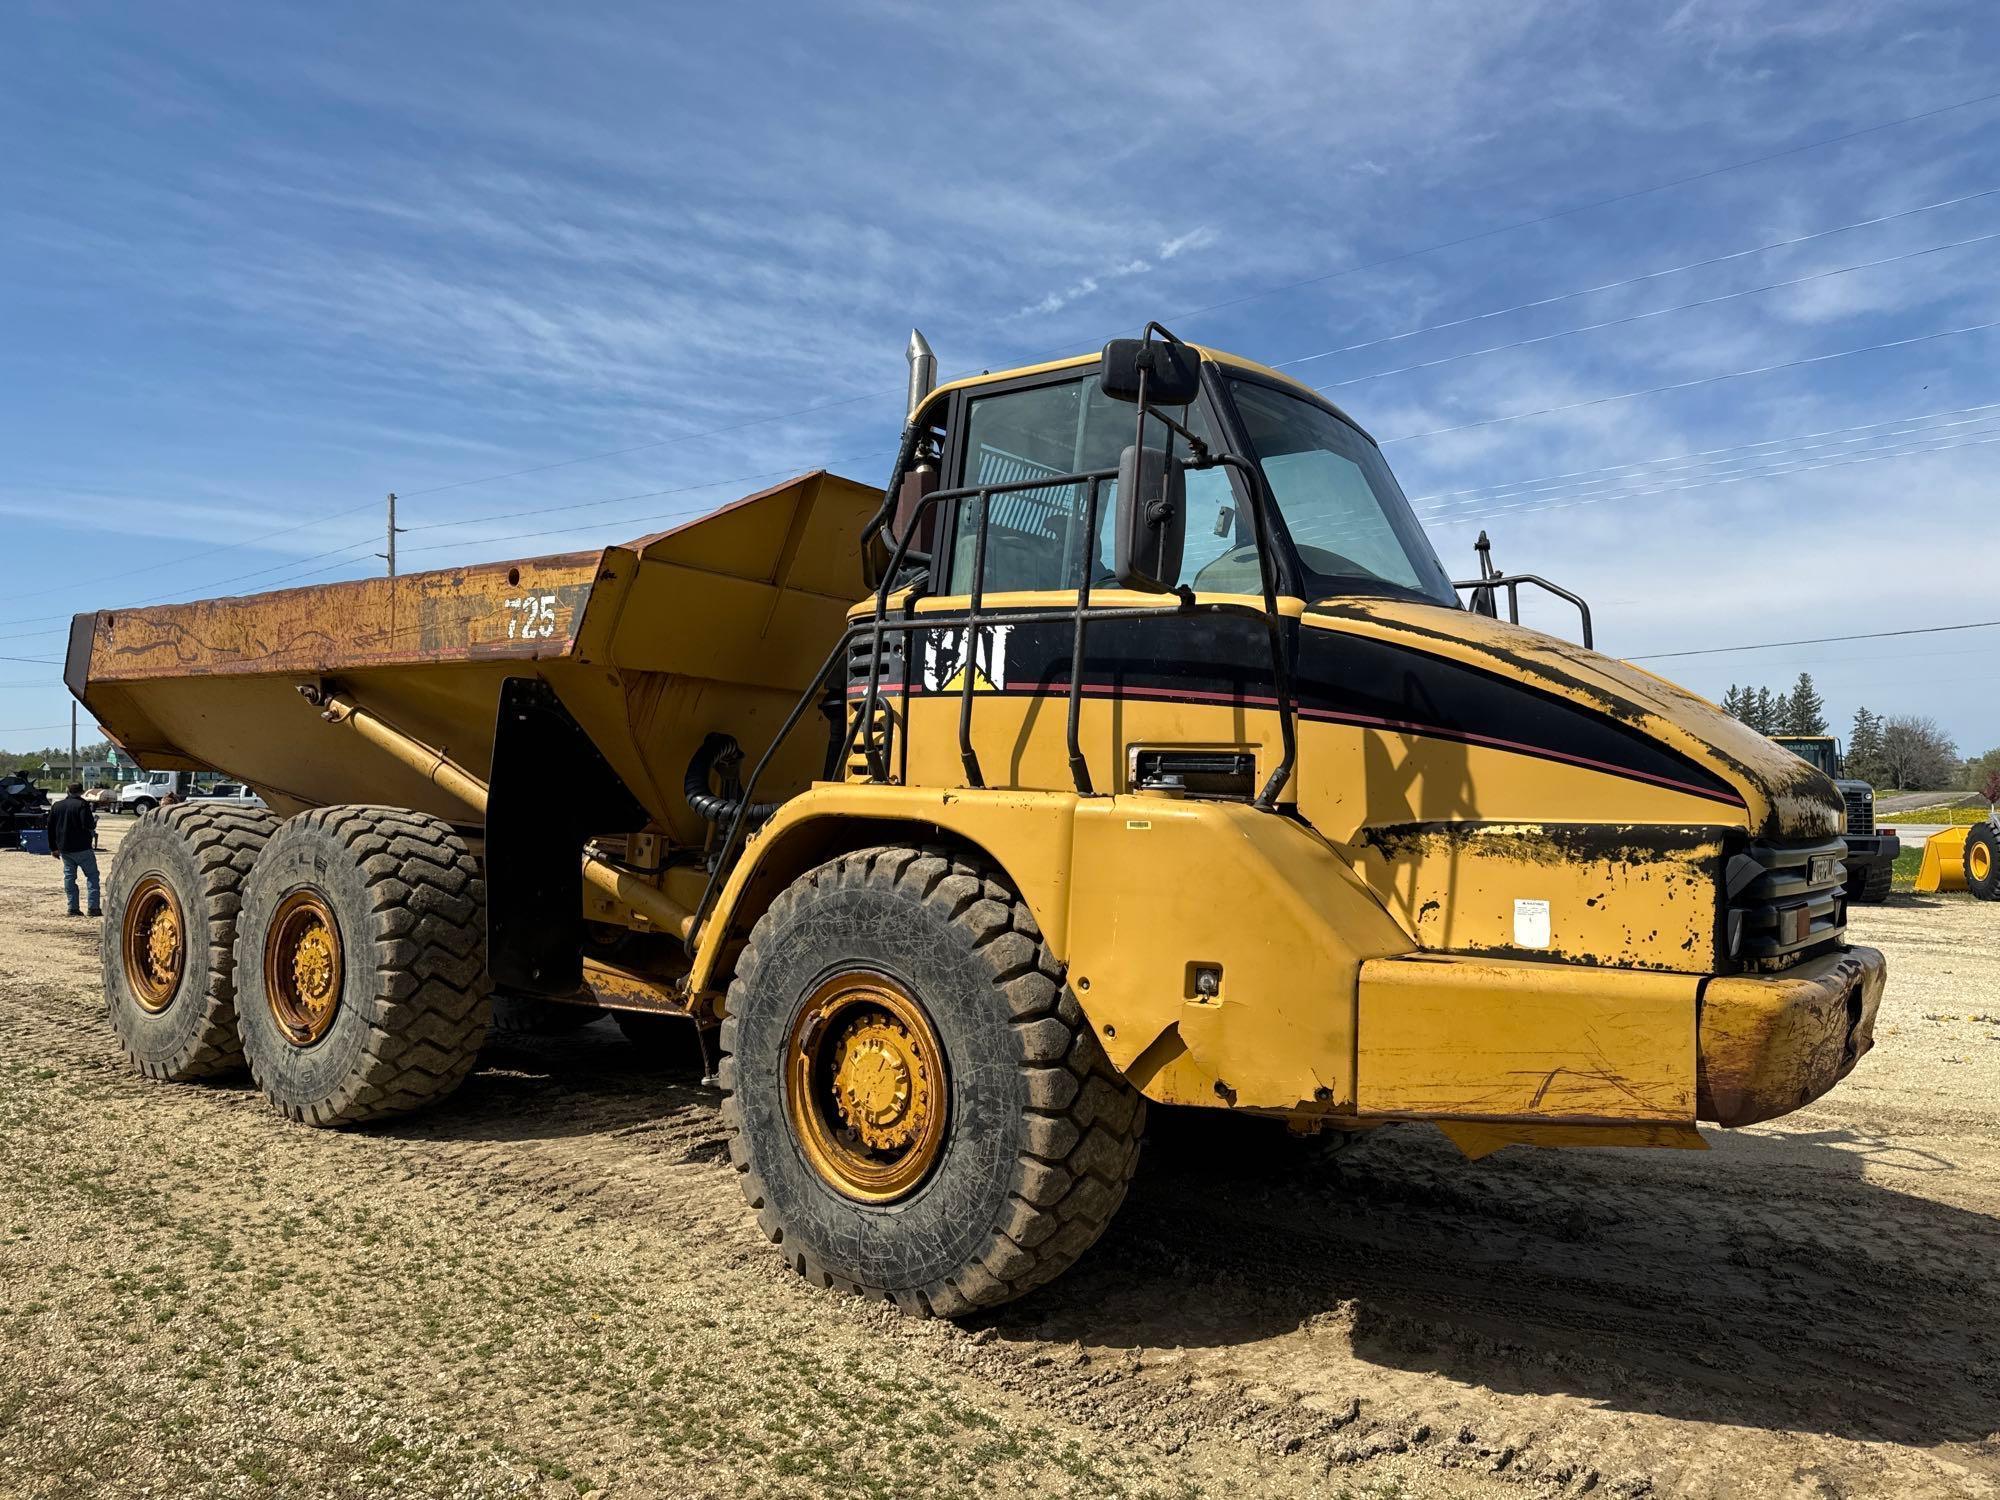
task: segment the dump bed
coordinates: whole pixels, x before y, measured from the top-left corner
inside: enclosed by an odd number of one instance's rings
[[[253,784],[281,813],[335,803],[388,803],[473,822],[468,809],[426,778],[327,726],[298,688],[328,681],[483,778],[488,777],[500,686],[510,675],[544,678],[655,819],[692,837],[700,833],[680,794],[686,763],[707,732],[730,732],[754,755],[767,743],[842,631],[847,610],[864,592],[858,536],[881,499],[876,489],[821,471],[753,495],[677,529],[596,550],[166,606],[77,615],[72,625],[65,681],[114,741],[147,768],[216,769]],[[819,772],[824,741],[798,734],[773,770],[772,793],[799,788]]]

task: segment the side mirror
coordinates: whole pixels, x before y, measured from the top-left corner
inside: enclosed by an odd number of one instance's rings
[[[1145,371],[1145,394],[1148,405],[1165,407],[1186,406],[1197,398],[1200,389],[1199,354],[1189,346],[1176,342],[1118,339],[1106,343],[1101,356],[1100,385],[1106,397],[1135,403],[1139,398],[1140,372]]]
[[[1186,512],[1185,469],[1181,461],[1157,449],[1127,446],[1121,453],[1116,501],[1113,572],[1120,587],[1154,593],[1170,593],[1177,587],[1183,563]]]

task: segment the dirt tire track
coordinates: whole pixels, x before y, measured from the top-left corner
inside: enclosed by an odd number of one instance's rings
[[[45,1072],[74,1099],[74,1129],[106,1137],[107,1183],[124,1178],[135,1132],[170,1132],[206,1186],[184,1221],[249,1253],[274,1243],[287,1216],[355,1210],[385,1234],[465,1236],[498,1258],[478,1275],[521,1279],[479,1314],[532,1354],[464,1362],[402,1337],[397,1387],[368,1394],[410,1431],[514,1429],[466,1472],[465,1493],[502,1493],[514,1474],[530,1492],[577,1493],[548,1479],[551,1453],[572,1469],[615,1472],[608,1493],[734,1493],[736,1481],[673,1468],[658,1417],[580,1408],[556,1388],[576,1315],[535,1299],[572,1261],[623,1338],[672,1327],[675,1393],[714,1361],[755,1398],[790,1358],[811,1375],[785,1412],[816,1412],[813,1393],[857,1360],[897,1383],[912,1415],[934,1400],[970,1404],[1030,1451],[980,1459],[994,1473],[1053,1492],[1199,1489],[1288,1495],[1399,1486],[1404,1494],[2000,1494],[2000,1339],[1989,1311],[2000,1265],[2000,1131],[1994,1122],[2000,1023],[1925,1017],[2000,1014],[2000,926],[1970,904],[1897,901],[1864,917],[1891,952],[1892,978],[1877,1054],[1824,1105],[1769,1128],[1714,1136],[1710,1153],[1514,1152],[1474,1165],[1420,1128],[1382,1132],[1330,1167],[1308,1167],[1281,1139],[1164,1119],[1123,1210],[1100,1245],[1050,1288],[962,1328],[900,1320],[885,1308],[804,1288],[762,1244],[736,1193],[716,1097],[691,1072],[661,1072],[602,1022],[564,1038],[496,1039],[462,1091],[438,1110],[363,1132],[308,1132],[272,1118],[248,1088],[151,1085],[127,1072],[94,1004],[92,967],[0,970],[0,1106],[11,1108],[17,1069]],[[26,944],[85,946],[26,873],[0,864],[0,915]],[[936,1470],[872,1438],[857,1451],[893,1493]],[[741,1474],[776,1492],[824,1489],[825,1473],[782,1473],[740,1449]],[[0,1273],[46,1275],[54,1249],[18,1251],[0,1239]],[[307,1330],[317,1357],[337,1364],[357,1351],[333,1331]],[[420,1299],[438,1272],[418,1261],[402,1271]],[[0,1315],[0,1352],[26,1336]]]

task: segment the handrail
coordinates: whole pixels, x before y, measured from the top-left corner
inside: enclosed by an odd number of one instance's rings
[[[748,827],[747,814],[769,764],[817,698],[834,668],[845,660],[854,642],[870,631],[909,634],[920,630],[963,628],[971,617],[963,613],[936,612],[885,620],[855,621],[845,630],[744,781],[736,816],[730,820],[721,844],[712,852],[710,880],[696,909],[689,939],[690,949],[720,889]],[[1093,610],[1093,621],[1153,618],[1183,614],[1189,607],[1177,597],[1159,606],[1117,606]],[[1004,617],[1009,624],[1052,624],[1072,622],[1073,609],[1009,610]],[[1267,620],[1263,607],[1225,601],[1214,601],[1196,606],[1201,612]],[[1071,675],[1073,682],[1082,676],[1073,664]],[[853,743],[852,724],[846,745]]]
[[[1518,590],[1521,584],[1532,584],[1574,605],[1580,612],[1583,644],[1587,649],[1595,649],[1590,608],[1584,599],[1538,575],[1495,573],[1482,578],[1453,582],[1454,590],[1471,590],[1475,599],[1481,591],[1505,590],[1508,597],[1509,622],[1520,624]],[[1475,612],[1489,613],[1473,605]]]

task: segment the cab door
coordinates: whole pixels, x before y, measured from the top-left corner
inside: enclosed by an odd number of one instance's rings
[[[945,502],[930,588],[918,611],[954,621],[912,635],[905,775],[915,785],[968,785],[959,732],[968,677],[972,691],[971,738],[980,779],[985,786],[1060,790],[1075,787],[1066,740],[1071,673],[1081,671],[1080,740],[1094,793],[1125,791],[1146,777],[1172,776],[1174,762],[1207,778],[1195,794],[1233,795],[1238,783],[1253,785],[1258,765],[1275,765],[1277,731],[1269,703],[1269,640],[1261,623],[1238,616],[1177,609],[1172,598],[1117,589],[1110,567],[1119,454],[1137,438],[1136,408],[1103,395],[1092,366],[962,392],[949,419],[943,481],[949,490],[985,490],[986,536],[980,538],[980,494]],[[1261,601],[1254,533],[1233,474],[1211,468],[1189,474],[1187,540],[1181,579],[1201,597]],[[1171,413],[1207,442],[1217,428],[1212,415],[1200,403]],[[1074,611],[1087,581],[1089,617],[1081,668],[1076,667]],[[1145,440],[1186,454],[1185,442],[1154,421]],[[963,621],[977,603],[979,624]]]

